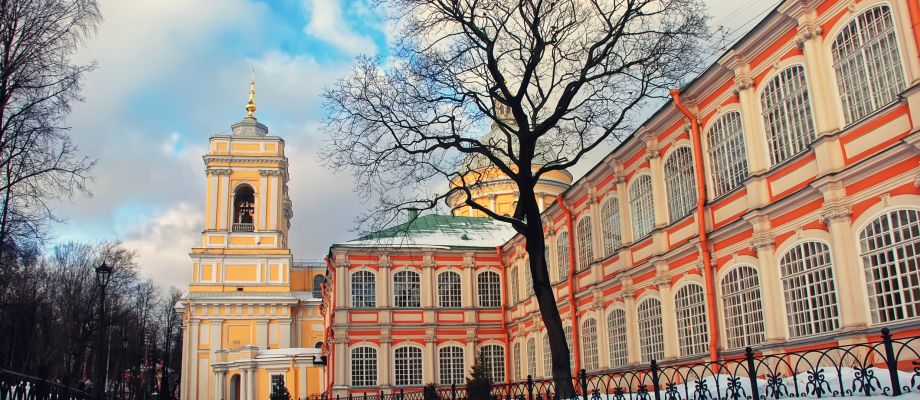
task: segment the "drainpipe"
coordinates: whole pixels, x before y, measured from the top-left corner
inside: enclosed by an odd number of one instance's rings
[[[579,326],[577,316],[577,306],[575,298],[576,265],[575,254],[576,251],[574,241],[573,218],[570,210],[566,207],[563,197],[559,194],[557,201],[566,218],[566,224],[568,233],[569,279],[568,285],[569,289],[569,296],[572,324],[572,334],[573,350],[572,354],[574,369],[574,377],[577,377],[580,370],[580,345]]]
[[[329,306],[328,309],[328,319],[331,323],[326,327],[324,337],[322,348],[329,351],[328,361],[326,366],[327,372],[325,375],[327,398],[331,398],[332,393],[331,392],[334,381],[334,365],[335,355],[334,348],[330,349],[326,338],[334,339],[332,328],[332,324],[334,321],[335,297],[334,293],[327,297]],[[338,284],[335,277],[336,272],[328,256],[323,258],[326,263],[327,269],[331,272],[333,284]],[[324,296],[327,296],[325,289],[324,291]]]
[[[506,265],[505,265],[502,253],[501,246],[496,246],[495,248],[502,274],[503,279],[501,280],[502,284],[501,309],[501,327],[504,334],[505,352],[504,350],[506,363],[504,363],[505,371],[505,375],[507,382],[512,382],[510,370],[511,360],[510,355],[510,333],[507,328],[506,312],[507,306],[507,282],[508,278],[506,274]]]
[[[910,21],[914,39],[914,43],[918,53],[918,57],[920,57],[920,2],[913,0],[907,0],[908,10]]]
[[[702,155],[701,135],[698,120],[680,100],[680,89],[673,89],[670,93],[676,107],[691,121],[691,138],[693,147],[695,166],[695,173],[697,192],[697,200],[696,219],[701,250],[701,254],[703,265],[703,276],[706,287],[707,306],[709,313],[708,323],[710,341],[709,345],[710,361],[716,361],[718,357],[718,330],[715,297],[714,271],[712,266],[705,223],[705,215],[706,193]]]

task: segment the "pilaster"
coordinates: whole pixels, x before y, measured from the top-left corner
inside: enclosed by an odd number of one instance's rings
[[[761,294],[761,305],[764,321],[765,339],[767,343],[778,343],[785,339],[785,314],[783,304],[783,296],[779,279],[780,275],[775,255],[774,245],[775,243],[768,215],[757,212],[745,217],[753,227],[753,233],[750,244],[751,248],[756,252],[759,266],[757,266],[759,287]]]
[[[832,266],[834,273],[834,281],[837,288],[837,297],[840,310],[840,321],[844,330],[865,328],[869,324],[863,285],[862,270],[858,262],[859,256],[850,221],[850,202],[842,181],[837,178],[830,177],[816,181],[812,185],[822,192],[824,199],[824,204],[821,210],[821,222],[827,225],[831,238]]]
[[[679,349],[679,342],[677,333],[675,308],[670,279],[670,274],[667,263],[659,262],[656,265],[656,276],[653,281],[658,288],[661,304],[664,359],[669,360],[675,359],[680,356]]]
[[[632,282],[628,280],[623,280],[621,292],[622,293],[625,310],[627,338],[627,353],[628,364],[633,365],[641,363],[641,353],[638,326],[638,322],[635,298],[635,292],[632,286]]]

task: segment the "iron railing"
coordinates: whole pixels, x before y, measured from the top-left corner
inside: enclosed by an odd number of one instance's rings
[[[233,223],[231,228],[233,232],[253,232],[254,230],[254,224],[250,223]]]
[[[582,372],[573,380],[575,396],[563,396],[582,400],[761,400],[795,398],[829,398],[867,396],[898,396],[905,393],[920,393],[920,336],[894,339],[887,328],[881,331],[881,340],[772,354],[759,353],[749,347],[742,356],[709,362],[659,364],[654,360],[645,368],[590,373]],[[529,376],[526,381],[492,385],[491,400],[556,400],[560,398],[551,379],[534,379]],[[393,393],[388,393],[335,396],[335,400],[468,400],[463,386],[439,387],[436,395],[425,396],[420,388],[398,389]]]
[[[55,383],[6,370],[0,369],[0,400],[97,400],[99,399],[87,393]]]

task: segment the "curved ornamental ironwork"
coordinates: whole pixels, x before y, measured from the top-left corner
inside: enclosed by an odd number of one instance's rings
[[[75,400],[96,400],[97,398],[87,393],[48,381],[6,370],[0,369],[0,400]]]
[[[920,392],[920,337],[893,338],[887,328],[882,330],[881,340],[870,342],[771,354],[758,353],[749,347],[742,356],[710,362],[659,365],[654,359],[647,368],[586,374],[584,369],[575,381],[576,396],[585,400],[761,400],[795,398],[830,398],[864,396],[896,396],[910,392]],[[558,400],[552,380],[527,380],[529,381],[495,386],[492,391],[493,399]]]
[[[576,400],[775,400],[791,398],[822,398],[888,396],[896,396],[906,393],[920,393],[920,336],[893,338],[888,329],[881,329],[881,340],[787,352],[766,353],[747,348],[743,355],[711,362],[660,364],[653,360],[646,368],[615,370],[593,373],[582,371],[574,381]],[[491,390],[491,400],[560,400],[552,379],[535,380],[529,377],[527,381],[494,385]],[[392,393],[336,396],[336,400],[427,400],[419,388],[404,388]],[[442,400],[481,400],[467,398],[465,389],[455,386],[438,388],[437,397]]]

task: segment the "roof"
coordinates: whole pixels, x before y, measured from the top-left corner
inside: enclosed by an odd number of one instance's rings
[[[338,247],[363,247],[440,248],[461,249],[492,248],[503,245],[516,233],[510,224],[488,218],[454,216],[448,215],[428,214],[417,218],[412,221],[378,231],[335,246]]]

